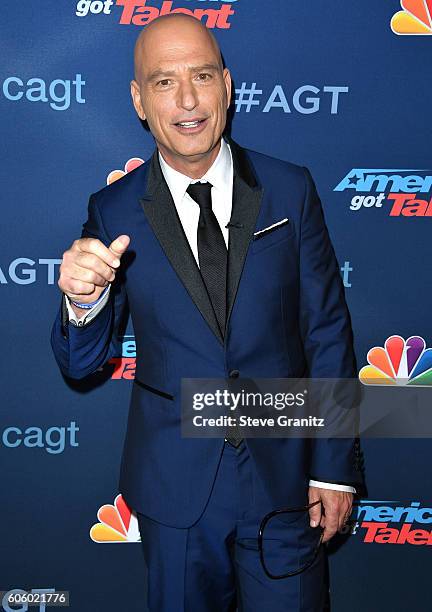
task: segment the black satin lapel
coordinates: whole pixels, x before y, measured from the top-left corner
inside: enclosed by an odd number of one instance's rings
[[[147,183],[147,193],[140,201],[146,216],[162,248],[175,271],[202,315],[220,342],[224,342],[206,289],[197,264],[181,224],[170,192],[161,172],[156,150],[152,158]]]
[[[263,189],[257,187],[253,188],[242,179],[239,174],[235,174],[233,188],[233,204],[230,222],[235,226],[229,228],[228,276],[227,283],[227,315],[226,320],[228,325],[229,318],[233,307],[241,276],[247,251],[252,238],[258,214],[260,209],[263,192]]]

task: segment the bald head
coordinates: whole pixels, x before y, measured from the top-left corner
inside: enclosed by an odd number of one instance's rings
[[[192,16],[179,13],[163,15],[152,21],[139,35],[135,48],[135,78],[131,83],[131,95],[135,109],[140,119],[145,120],[165,160],[174,168],[191,177],[201,177],[217,156],[226,122],[231,93],[231,77],[228,69],[223,67],[220,49],[214,37],[202,23]]]
[[[223,64],[219,46],[214,36],[210,31],[201,21],[190,15],[179,13],[170,13],[159,17],[150,22],[140,33],[135,44],[134,55],[134,60],[135,80],[139,83],[149,59],[149,55],[154,54],[155,50],[167,44],[172,47],[173,52],[175,52],[176,42],[179,44],[188,39],[192,40],[201,47],[212,51],[215,60],[219,66],[221,71],[223,70]]]

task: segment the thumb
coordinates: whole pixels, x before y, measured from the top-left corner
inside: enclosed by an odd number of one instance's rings
[[[128,247],[130,242],[129,236],[125,235],[120,235],[109,245],[109,249],[113,252],[119,257],[121,257]]]
[[[317,503],[310,508],[309,507],[310,526],[312,527],[316,527],[320,524],[321,518],[321,510],[322,506],[321,503]]]

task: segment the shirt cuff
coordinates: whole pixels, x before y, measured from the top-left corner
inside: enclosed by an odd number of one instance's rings
[[[91,308],[87,310],[85,314],[80,317],[77,316],[73,310],[67,295],[65,301],[68,312],[69,318],[69,322],[71,322],[77,326],[82,327],[88,324],[92,319],[96,317],[106,304],[109,298],[110,290],[110,284],[107,290],[104,295],[100,297],[96,304]]]
[[[314,480],[309,480],[309,486],[312,486],[327,489],[356,493],[356,489],[355,488],[351,486],[338,484],[330,483]]]

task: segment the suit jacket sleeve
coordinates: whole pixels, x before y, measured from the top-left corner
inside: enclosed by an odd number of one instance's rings
[[[118,349],[117,331],[126,303],[126,295],[120,269],[116,275],[116,279],[112,284],[108,303],[97,316],[89,322],[86,326],[78,327],[69,322],[69,316],[63,295],[61,304],[51,332],[51,344],[57,362],[64,375],[73,378],[80,379],[95,371],[116,353]],[[97,238],[107,246],[113,241],[106,233],[97,203],[97,196],[93,194],[89,198],[88,211],[88,218],[83,227],[81,237],[92,237]]]
[[[356,378],[357,374],[350,317],[344,295],[344,290],[337,260],[329,236],[325,222],[321,203],[310,172],[304,167],[306,188],[300,228],[300,326],[310,378]],[[359,449],[358,440],[354,438],[317,438],[311,441],[312,449],[309,475],[311,479],[333,483],[352,485],[361,481],[359,470]]]

